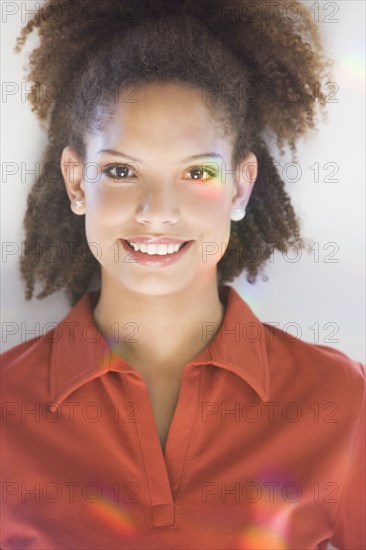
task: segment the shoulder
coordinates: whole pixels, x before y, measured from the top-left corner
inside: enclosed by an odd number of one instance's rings
[[[263,323],[265,337],[266,349],[271,380],[284,377],[294,385],[301,384],[305,388],[317,389],[328,396],[330,401],[333,399],[351,401],[362,402],[366,380],[365,365],[353,359],[339,350],[329,346],[310,343],[295,337],[276,327]]]
[[[2,386],[2,393],[8,396],[18,394],[19,391],[28,390],[41,381],[45,382],[48,377],[52,352],[52,344],[50,336],[53,332],[52,330],[44,335],[27,340],[7,350],[0,355],[1,374]]]
[[[35,337],[25,341],[7,350],[0,354],[1,370],[3,375],[4,374],[20,365],[26,365],[28,362],[50,353],[51,349],[53,329],[44,335]]]
[[[34,373],[34,369],[40,370],[42,366],[50,363],[52,355],[58,347],[58,343],[65,342],[73,343],[78,327],[85,323],[88,296],[86,293],[77,305],[72,308],[66,314],[57,324],[52,323],[53,327],[46,332],[40,335],[22,342],[0,354],[1,376],[11,376],[17,373],[24,373],[31,369]]]
[[[360,377],[365,377],[365,368],[363,364],[353,359],[341,351],[333,347],[320,344],[311,343],[294,336],[285,331],[266,323],[262,323],[264,331],[267,352],[270,360],[277,360],[281,359],[287,362],[290,367],[324,370],[335,369],[339,372],[343,372],[352,376]]]
[[[266,341],[275,345],[273,346],[283,353],[290,356],[294,353],[298,355],[311,353],[323,358],[336,359],[334,358],[349,360],[351,358],[341,351],[331,346],[309,342],[304,340],[299,337],[293,335],[286,331],[276,327],[275,325],[263,322],[262,325],[266,335]]]

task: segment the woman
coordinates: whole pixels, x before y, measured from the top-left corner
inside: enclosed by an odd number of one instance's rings
[[[283,251],[291,242],[305,247],[295,214],[264,139],[265,131],[273,131],[281,149],[287,142],[295,152],[297,139],[315,124],[314,82],[321,82],[328,68],[310,12],[297,2],[303,16],[296,22],[282,15],[283,2],[268,3],[269,13],[260,2],[129,2],[71,3],[61,0],[44,5],[22,32],[18,47],[36,26],[42,41],[32,55],[30,78],[34,82],[33,109],[48,126],[49,142],[43,166],[58,167],[57,177],[44,170],[30,193],[25,221],[26,245],[21,267],[28,299],[33,296],[35,280],[45,283],[38,299],[64,287],[73,308],[57,327],[42,337],[28,341],[3,354],[5,461],[4,459],[2,548],[291,549],[326,549],[328,541],[340,549],[364,548],[362,474],[363,366],[332,348],[291,340],[282,331],[260,322],[232,287],[224,285],[245,269],[249,280],[254,281],[274,247]],[[37,93],[37,85],[56,89],[56,99]],[[319,91],[319,104],[325,106],[326,97]],[[52,245],[59,251],[50,262]]]

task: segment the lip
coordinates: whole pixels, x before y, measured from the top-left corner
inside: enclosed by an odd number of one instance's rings
[[[135,237],[131,236],[133,237],[128,237],[124,240],[138,244],[181,244],[189,241],[189,239],[184,240],[170,237],[161,237],[157,238],[151,237]]]
[[[195,241],[179,241],[172,239],[169,241],[164,242],[165,239],[155,240],[156,241],[141,240],[139,241],[121,238],[119,241],[124,251],[128,252],[128,256],[123,260],[127,263],[133,263],[141,266],[154,267],[158,268],[161,267],[165,267],[173,264],[180,260],[187,252],[193,243]],[[176,244],[187,243],[175,253],[165,255],[165,256],[156,254],[150,255],[137,251],[136,251],[127,244],[126,240],[138,243],[151,242],[163,244],[176,243]]]

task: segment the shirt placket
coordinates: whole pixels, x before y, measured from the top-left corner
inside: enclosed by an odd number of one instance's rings
[[[200,371],[194,366],[188,365],[184,368],[179,396],[174,414],[169,430],[164,453],[162,449],[148,392],[147,387],[142,377],[136,375],[128,381],[132,399],[138,403],[141,422],[136,423],[137,435],[147,483],[149,491],[152,510],[152,527],[166,527],[175,525],[175,507],[185,465],[193,428],[198,409],[200,378]]]

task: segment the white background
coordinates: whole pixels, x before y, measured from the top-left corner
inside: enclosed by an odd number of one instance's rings
[[[319,6],[320,26],[325,39],[326,51],[336,62],[333,70],[334,80],[340,88],[336,95],[338,102],[328,104],[328,121],[320,124],[318,133],[310,134],[307,140],[298,144],[298,157],[301,173],[299,180],[295,181],[300,172],[285,166],[291,157],[278,158],[294,205],[302,221],[304,236],[318,243],[319,257],[303,253],[295,263],[296,250],[290,248],[287,259],[279,252],[265,270],[270,280],[250,285],[243,275],[234,282],[234,286],[262,321],[276,323],[279,327],[307,341],[336,348],[357,360],[364,361],[365,307],[364,276],[365,256],[364,225],[365,151],[365,92],[364,69],[365,29],[365,4],[363,0],[348,0],[333,2],[304,2],[309,6]],[[28,193],[35,179],[34,174],[6,176],[5,163],[25,164],[28,169],[41,160],[41,153],[46,143],[46,136],[41,130],[29,104],[20,92],[2,97],[1,156],[2,169],[1,208],[2,252],[7,243],[14,243],[19,252],[9,256],[2,255],[2,276],[1,289],[2,311],[2,351],[51,328],[67,313],[70,307],[62,291],[42,300],[25,301],[18,266],[20,256],[20,244],[24,239],[22,224]],[[27,9],[30,17],[32,10],[39,2],[2,2],[2,86],[9,82],[20,88],[25,77],[22,67],[26,59],[25,54],[16,55],[13,50],[16,37],[24,24]],[[327,182],[325,178],[333,173],[326,163],[336,163],[339,168],[338,173],[332,176],[339,182]],[[337,264],[326,261],[334,246],[339,248],[333,259],[338,259]],[[314,181],[314,170],[309,167],[319,162],[319,182]],[[37,42],[34,36],[24,51],[29,51]]]

